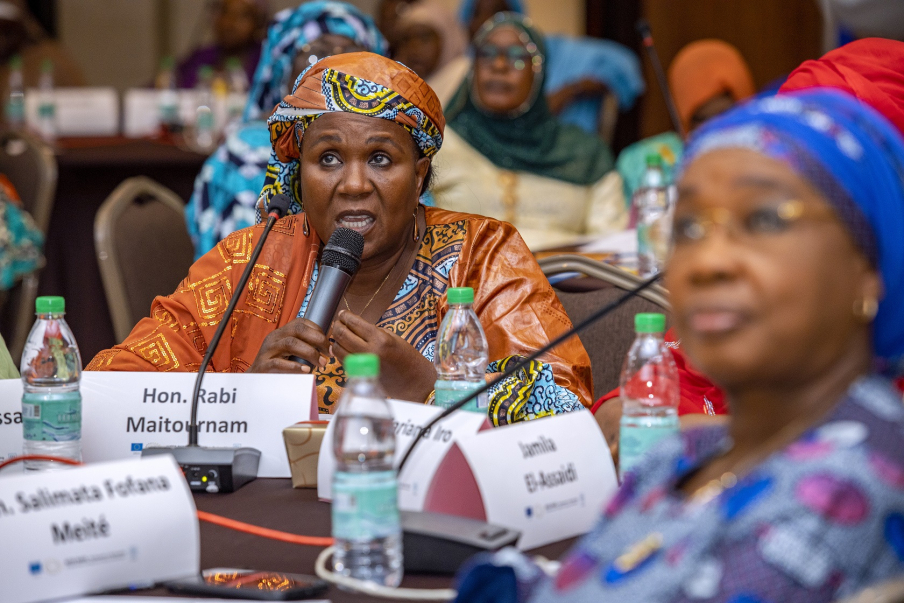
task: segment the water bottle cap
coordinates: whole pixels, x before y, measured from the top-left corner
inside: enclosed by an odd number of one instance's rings
[[[241,68],[242,64],[238,57],[229,57],[226,62],[227,69],[234,69]]]
[[[173,55],[167,55],[162,58],[160,64],[160,70],[169,70],[173,69],[175,63]]]
[[[11,70],[17,70],[22,68],[23,62],[21,55],[17,54],[11,57],[8,64]]]
[[[351,354],[346,357],[344,363],[344,368],[347,376],[351,378],[355,377],[368,378],[377,377],[379,374],[379,358],[376,354],[368,353],[363,353],[359,354]]]
[[[37,314],[60,313],[65,313],[65,301],[63,297],[59,296],[41,296],[36,299],[35,304],[35,310]]]
[[[651,153],[646,155],[646,165],[649,167],[661,167],[663,162],[662,161],[662,157],[657,153]]]
[[[46,57],[41,64],[41,73],[52,73],[54,65],[52,60]]]
[[[635,315],[635,329],[637,333],[661,333],[665,331],[666,319],[664,314],[658,313],[639,313]]]
[[[204,65],[198,69],[197,75],[198,79],[202,80],[212,78],[214,71],[213,67],[209,65]]]
[[[459,287],[457,288],[449,288],[447,291],[447,299],[449,304],[472,304],[474,301],[474,292],[472,287]]]

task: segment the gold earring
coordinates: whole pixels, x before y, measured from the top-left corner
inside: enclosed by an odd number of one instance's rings
[[[414,242],[418,242],[420,238],[420,235],[418,227],[418,212],[417,207],[413,213],[414,221],[414,225],[413,238]]]
[[[305,237],[309,236],[310,232],[306,213],[304,213],[303,216],[303,233]]]
[[[867,322],[871,322],[877,314],[879,305],[877,299],[872,297],[868,297],[861,300],[854,301],[853,310],[855,316]]]

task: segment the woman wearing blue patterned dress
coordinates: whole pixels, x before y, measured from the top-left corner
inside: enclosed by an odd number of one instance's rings
[[[835,601],[904,572],[904,404],[886,376],[899,374],[904,353],[904,250],[904,138],[876,111],[838,90],[814,90],[762,99],[738,107],[702,127],[690,140],[678,185],[673,254],[666,271],[675,328],[690,359],[726,392],[732,416],[728,427],[701,428],[664,442],[626,477],[595,528],[578,542],[552,578],[518,554],[502,553],[476,561],[459,580],[459,601],[651,602],[800,603]]]
[[[199,258],[232,232],[254,224],[256,220],[256,203],[263,183],[271,149],[266,120],[272,110],[289,91],[298,74],[318,59],[335,54],[365,50],[384,55],[387,47],[385,40],[370,18],[348,3],[330,1],[308,2],[295,9],[287,9],[277,14],[268,29],[267,39],[253,80],[242,124],[207,160],[195,182],[194,192],[186,209],[186,222],[195,246],[195,257]]]

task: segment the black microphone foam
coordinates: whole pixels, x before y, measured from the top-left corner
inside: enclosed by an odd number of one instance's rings
[[[276,194],[270,200],[267,209],[267,213],[276,213],[278,220],[285,216],[291,204],[289,197],[283,194]]]
[[[346,228],[336,228],[332,234],[322,253],[322,265],[337,268],[348,274],[355,274],[360,266],[360,262],[364,247],[364,238],[359,232]]]

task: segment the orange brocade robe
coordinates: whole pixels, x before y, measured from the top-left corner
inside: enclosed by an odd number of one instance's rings
[[[447,287],[472,287],[475,292],[474,308],[488,337],[490,361],[513,355],[528,355],[572,326],[561,304],[515,228],[509,224],[480,216],[426,207],[426,227],[412,272],[393,302],[377,324],[404,338],[422,352],[432,344],[429,333],[435,333],[448,308],[444,293]],[[190,267],[189,273],[173,294],[153,300],[150,317],[141,320],[123,343],[99,353],[85,370],[152,371],[196,371],[227,306],[263,226],[259,225],[234,232]],[[236,307],[229,327],[212,358],[210,371],[243,373],[250,367],[267,335],[298,316],[318,260],[321,242],[313,230],[305,237],[300,214],[277,221],[260,255],[245,292]],[[576,336],[541,359],[551,367],[556,384],[574,393],[585,407],[591,404],[592,381],[589,357]],[[334,358],[326,366],[315,371],[321,413],[331,413],[346,378]]]

